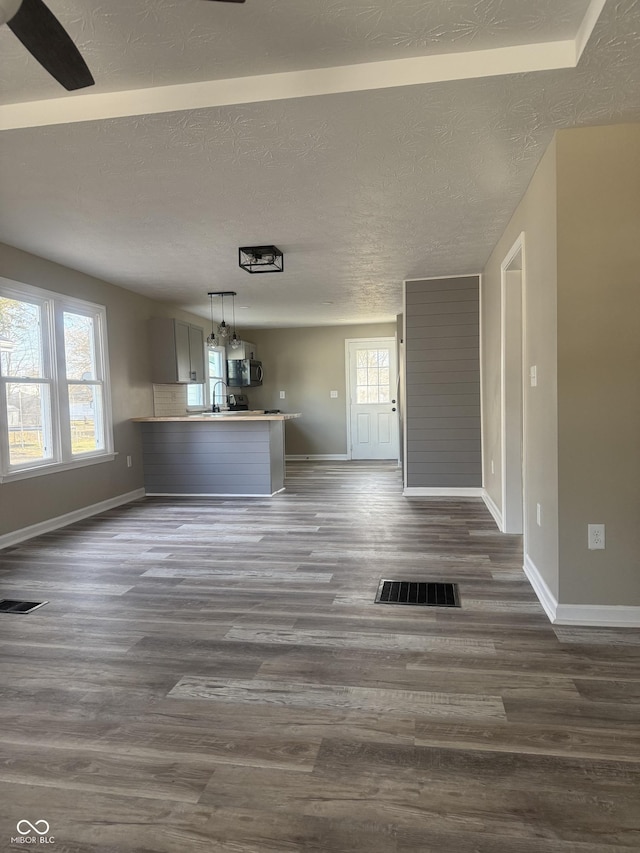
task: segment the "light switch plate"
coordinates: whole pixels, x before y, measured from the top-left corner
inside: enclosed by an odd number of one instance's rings
[[[534,365],[530,367],[530,383],[531,387],[537,387],[537,367],[538,366]]]
[[[332,399],[338,398],[338,391],[336,390],[331,390],[330,393],[330,398],[334,398]]]
[[[282,390],[279,393],[279,398],[281,399],[285,399],[286,397],[286,392]]]

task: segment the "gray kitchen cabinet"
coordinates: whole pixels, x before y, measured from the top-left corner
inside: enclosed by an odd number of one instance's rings
[[[151,365],[152,382],[159,384],[190,383],[201,383],[205,381],[204,344],[204,334],[203,329],[184,321],[168,318],[151,318],[150,323]]]

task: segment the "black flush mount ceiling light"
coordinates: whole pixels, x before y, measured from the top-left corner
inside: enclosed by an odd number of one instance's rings
[[[283,271],[283,252],[273,245],[265,245],[267,246],[243,247],[239,248],[239,266],[251,274],[260,273],[279,272]]]

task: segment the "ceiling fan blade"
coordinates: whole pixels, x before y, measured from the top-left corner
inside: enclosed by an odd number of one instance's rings
[[[17,13],[7,23],[10,29],[40,64],[63,86],[68,90],[74,90],[93,85],[95,82],[83,58],[70,37],[57,19],[42,0],[23,0]]]

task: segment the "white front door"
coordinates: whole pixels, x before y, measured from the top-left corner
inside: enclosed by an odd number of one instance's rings
[[[348,341],[349,412],[351,459],[398,459],[397,373],[396,342],[394,338],[353,340]]]

